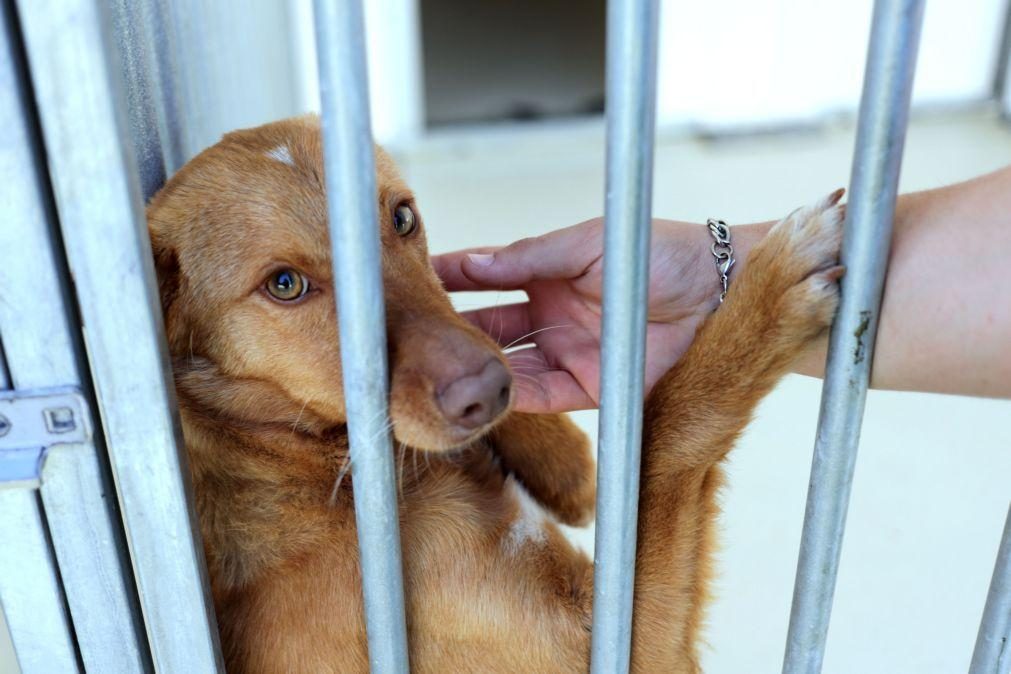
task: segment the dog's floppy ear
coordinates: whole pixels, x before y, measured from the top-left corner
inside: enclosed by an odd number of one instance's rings
[[[505,469],[514,474],[532,496],[563,523],[576,526],[588,523],[593,515],[595,503],[595,467],[588,438],[566,415],[512,413],[490,432],[489,439],[493,449],[500,458]]]
[[[155,269],[157,277],[162,310],[167,314],[170,307],[178,295],[180,284],[180,273],[178,256],[174,248],[153,228],[149,227],[149,234]]]
[[[169,245],[165,238],[159,235],[153,228],[149,228],[153,259],[158,283],[159,296],[163,317],[166,336],[171,348],[179,343],[188,330],[187,322],[181,312],[174,309],[182,287],[182,278],[178,255],[174,246]]]

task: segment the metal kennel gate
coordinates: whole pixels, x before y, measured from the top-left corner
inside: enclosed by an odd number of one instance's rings
[[[143,199],[182,162],[187,111],[165,50],[171,1],[3,0],[0,49],[0,166],[4,209],[0,248],[0,597],[22,672],[210,672],[224,669],[192,507],[144,218]],[[820,671],[876,330],[924,0],[876,0],[845,225],[843,301],[833,329],[783,672]],[[387,416],[385,342],[377,230],[354,225],[377,220],[361,0],[315,0],[327,177],[338,294],[352,458],[371,667],[374,672],[408,672],[397,504]],[[607,83],[607,177],[602,377],[608,382],[601,401],[592,670],[601,674],[629,670],[643,380],[645,313],[656,80],[658,0],[612,0],[608,4]],[[1010,511],[970,671],[1007,673],[1011,664],[1011,520]]]

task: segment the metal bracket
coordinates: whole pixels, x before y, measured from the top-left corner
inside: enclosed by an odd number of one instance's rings
[[[24,391],[0,391],[0,488],[21,487],[36,488],[40,485],[42,468],[47,450],[54,445],[85,443],[92,437],[92,426],[87,403],[77,388],[66,388]]]

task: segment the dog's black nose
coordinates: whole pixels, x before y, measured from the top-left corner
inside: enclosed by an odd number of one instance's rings
[[[478,373],[462,377],[452,382],[437,395],[438,404],[446,419],[451,423],[462,428],[474,429],[492,421],[508,407],[510,396],[511,376],[507,369],[497,358],[492,358]]]

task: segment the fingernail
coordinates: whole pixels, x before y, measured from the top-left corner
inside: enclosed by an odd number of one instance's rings
[[[468,257],[473,264],[483,267],[488,267],[494,262],[494,254],[481,254],[473,253],[468,255]]]

